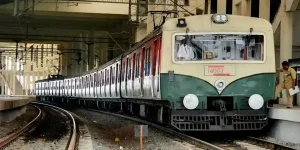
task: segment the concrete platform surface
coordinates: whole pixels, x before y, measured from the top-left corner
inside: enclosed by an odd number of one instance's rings
[[[274,104],[274,107],[270,107],[269,109],[268,116],[269,118],[274,119],[282,120],[296,122],[300,122],[300,108],[299,106],[295,106],[292,108],[286,108],[286,105],[284,105]]]
[[[34,97],[16,97],[0,96],[0,111],[8,110],[11,109],[27,105],[29,103],[32,101],[36,100],[35,99]]]

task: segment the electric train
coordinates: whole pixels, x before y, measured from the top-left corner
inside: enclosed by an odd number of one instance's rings
[[[200,15],[181,18],[170,18],[159,28],[155,30],[141,41],[137,43],[129,50],[98,68],[74,76],[53,78],[37,81],[35,87],[37,99],[41,101],[56,100],[110,110],[122,111],[169,125],[181,131],[232,131],[261,130],[268,124],[267,113],[267,101],[274,99],[275,85],[275,56],[272,25],[267,20],[243,16],[215,14],[211,15]]]

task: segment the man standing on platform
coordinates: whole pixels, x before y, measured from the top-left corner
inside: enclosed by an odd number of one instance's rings
[[[278,95],[282,90],[286,89],[287,101],[287,108],[292,108],[293,106],[293,96],[290,95],[289,90],[290,89],[292,88],[295,89],[296,71],[292,68],[290,67],[288,62],[287,61],[283,61],[282,64],[282,68],[279,68],[275,70],[278,72],[283,72],[284,77],[284,81],[280,83],[276,86],[275,99],[275,101],[278,97]]]

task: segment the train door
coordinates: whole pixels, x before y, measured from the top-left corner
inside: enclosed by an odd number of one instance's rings
[[[129,58],[128,63],[128,67],[127,65],[128,69],[127,76],[127,81],[126,85],[127,89],[127,96],[132,96],[132,85],[133,87],[132,82],[132,73],[131,75],[132,71],[132,58]]]
[[[126,70],[124,75],[125,77],[124,76],[125,80],[125,95],[128,96],[128,89],[127,85],[128,79],[128,73],[129,67],[128,69],[129,58],[127,58],[126,63]]]
[[[87,77],[88,76],[84,76],[83,85],[83,97],[86,97],[87,89],[88,82]]]
[[[132,65],[131,79],[132,87],[131,85],[132,92],[132,96],[137,96],[136,91],[138,88],[136,85],[136,78],[135,77],[136,67],[137,69],[136,64],[136,53],[133,54]]]
[[[83,97],[83,91],[84,93],[83,89],[83,85],[84,87],[83,82],[83,77],[80,77],[80,89],[79,93],[80,95],[78,96]]]
[[[140,97],[141,95],[141,83],[140,70],[141,64],[140,66],[141,60],[140,62],[141,56],[140,58],[141,53],[137,53],[135,61],[134,74],[134,96],[136,96]]]
[[[151,65],[151,47],[147,47],[145,53],[145,58],[144,65],[145,69],[144,74],[145,75],[144,78],[143,86],[144,92],[144,96],[146,97],[150,97],[152,96],[151,85],[152,87],[151,82],[152,82],[150,74],[151,68],[150,69]]]
[[[115,77],[116,75],[115,83],[116,81],[115,88],[116,92],[114,93],[116,93],[116,97],[120,96],[119,95],[119,90],[120,92],[119,87],[119,71],[120,73],[119,66],[120,66],[118,62],[116,65],[116,70]]]
[[[144,84],[145,70],[145,63],[146,65],[145,60],[145,55],[146,49],[144,46],[141,53],[141,62],[140,77],[140,84],[141,94],[142,98],[144,95]]]
[[[108,94],[109,91],[108,88],[108,69],[105,69],[105,92],[104,90],[105,94],[105,98],[106,97],[110,96]]]
[[[104,91],[105,84],[104,79],[103,69],[100,74],[101,76],[100,75],[101,81],[101,89],[100,87],[101,94],[100,92],[101,97],[105,97],[105,91],[104,93],[105,89]]]
[[[153,44],[152,63],[151,67],[152,77],[152,82],[153,96],[156,97],[158,96],[159,90],[159,75],[160,59],[161,42],[161,41],[160,37],[159,39],[155,40]]]
[[[116,77],[117,66],[116,64],[113,68],[112,76],[111,83],[112,81],[111,89],[112,93],[112,97],[116,97],[116,84],[117,86]]]
[[[113,97],[114,90],[111,88],[114,87],[114,81],[113,83],[114,74],[113,76],[114,71],[114,67],[112,66],[110,66],[110,71],[109,75],[110,79],[109,85],[109,89],[110,93],[109,91],[110,97]]]
[[[75,91],[75,85],[74,87],[75,82],[74,79],[71,79],[71,97],[74,97]]]
[[[98,88],[100,88],[100,84],[99,81],[100,81],[99,77],[99,73],[98,70],[95,74],[95,97],[98,98],[99,98],[100,89]]]
[[[90,97],[93,98],[94,96],[94,88],[95,88],[94,84],[95,80],[94,82],[95,77],[94,79],[94,73],[91,73],[90,76]]]
[[[71,81],[72,80],[68,79],[68,95],[70,98],[71,94]]]
[[[125,80],[126,76],[126,63],[125,58],[122,63],[122,67],[121,72],[122,70],[121,79],[121,95],[126,96],[126,81],[125,83],[126,79]]]
[[[77,97],[78,97],[78,93],[79,87],[78,82],[79,84],[79,78],[77,76],[75,79],[75,92],[74,96]]]

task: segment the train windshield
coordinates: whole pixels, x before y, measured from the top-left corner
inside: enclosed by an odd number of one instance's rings
[[[174,49],[175,55],[175,61],[193,61],[224,60],[236,60],[259,61],[263,61],[264,57],[264,35],[234,34],[210,34],[192,35],[188,35],[185,34],[181,35],[176,35],[175,38],[175,51]]]

